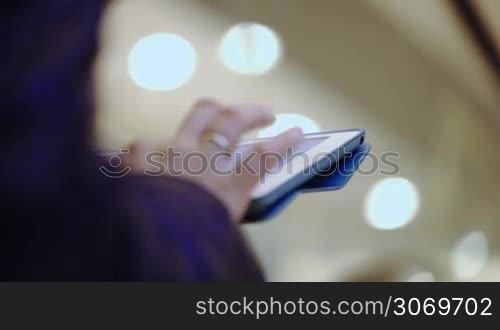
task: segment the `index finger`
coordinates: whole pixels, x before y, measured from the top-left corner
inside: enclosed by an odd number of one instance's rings
[[[213,118],[212,124],[208,127],[208,131],[215,132],[224,136],[232,146],[236,145],[239,141],[240,137],[246,132],[256,128],[264,127],[272,123],[275,119],[274,115],[270,109],[261,105],[251,104],[243,104],[239,105],[234,105],[226,107]]]
[[[247,163],[252,172],[246,173],[250,181],[256,181],[268,172],[276,167],[280,162],[285,160],[289,149],[297,146],[303,139],[303,132],[299,127],[290,129],[279,135],[268,140],[259,143],[253,146],[250,151],[246,153],[247,157],[251,157],[251,161]]]
[[[182,141],[199,141],[203,133],[211,123],[213,119],[222,108],[220,104],[215,101],[208,99],[201,99],[194,105],[182,123],[178,135],[178,139]]]

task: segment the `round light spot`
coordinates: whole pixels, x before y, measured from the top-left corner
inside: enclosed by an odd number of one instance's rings
[[[318,124],[313,120],[304,115],[293,113],[287,113],[285,114],[280,114],[276,115],[276,119],[274,123],[270,126],[259,131],[257,137],[260,138],[272,137],[280,134],[291,128],[298,127],[302,129],[304,133],[312,133],[320,131]]]
[[[224,36],[219,47],[219,55],[225,66],[231,70],[241,74],[254,75],[261,75],[272,69],[278,62],[281,57],[282,49],[280,40],[276,33],[268,27],[257,23],[240,23],[229,29]]]
[[[428,271],[420,271],[412,274],[407,278],[407,282],[435,282],[435,279],[434,274]]]
[[[365,215],[369,224],[378,229],[387,230],[397,229],[409,223],[415,216],[419,207],[419,195],[415,185],[405,178],[397,177],[395,178],[387,178],[380,181],[372,188],[367,197],[365,205]]]
[[[483,232],[475,231],[477,232],[472,232],[466,235],[457,242],[451,251],[451,268],[456,277],[460,279],[470,279],[477,276],[482,271],[488,260],[488,244],[487,239]]]
[[[141,87],[149,90],[158,91],[166,91],[178,88],[185,84],[192,76],[195,70],[197,62],[197,56],[195,51],[191,44],[181,37],[176,35],[163,33],[157,33],[145,37],[138,41],[132,49],[129,55],[128,62],[128,72],[135,83]]]

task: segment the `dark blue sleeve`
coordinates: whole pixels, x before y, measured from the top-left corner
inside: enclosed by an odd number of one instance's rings
[[[238,227],[230,218],[223,204],[210,193],[197,184],[175,177],[130,176],[126,179],[125,190],[121,200],[126,211],[126,230],[118,230],[123,237],[117,240],[115,265],[117,263],[117,280],[159,281],[179,280],[184,281],[258,281],[263,279],[261,272]]]

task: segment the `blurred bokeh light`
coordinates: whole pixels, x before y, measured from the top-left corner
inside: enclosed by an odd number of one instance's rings
[[[484,233],[480,231],[476,231],[467,234],[456,243],[451,252],[451,268],[454,274],[458,279],[465,280],[469,280],[479,275],[482,270],[488,261],[489,254],[488,243],[487,239]]]
[[[395,178],[387,178],[382,180],[375,185],[368,194],[365,206],[365,213],[368,223],[375,228],[385,230],[391,230],[399,228],[409,223],[415,216],[418,210],[420,202],[418,192],[414,184],[405,178],[397,177]]]
[[[282,133],[291,128],[298,127],[302,129],[304,133],[312,133],[320,131],[319,125],[315,121],[308,117],[304,115],[295,113],[285,113],[276,115],[276,119],[274,123],[268,127],[261,130],[259,130],[257,137],[262,138],[275,136]]]
[[[281,42],[277,34],[268,27],[257,23],[240,23],[230,28],[223,37],[219,47],[219,55],[226,67],[235,72],[250,75],[259,75],[264,74],[270,70],[277,64],[280,59],[282,51]]]
[[[425,271],[422,271],[418,272],[414,272],[416,273],[410,275],[407,279],[407,282],[433,282],[435,281],[435,277],[434,276],[431,272]]]
[[[191,77],[195,70],[197,62],[197,56],[195,50],[189,42],[177,35],[162,33],[157,33],[145,37],[138,41],[130,52],[128,64],[128,70],[131,77],[137,85],[143,88],[154,91],[166,91],[178,88],[185,84]]]

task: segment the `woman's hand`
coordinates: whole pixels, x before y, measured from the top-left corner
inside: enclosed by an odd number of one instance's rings
[[[126,162],[133,170],[143,170],[146,166],[146,155],[151,152],[158,151],[164,151],[168,146],[167,159],[169,172],[200,184],[215,195],[224,204],[235,221],[240,221],[246,210],[251,199],[251,193],[260,178],[265,174],[266,170],[272,169],[278,161],[276,155],[284,156],[288,147],[293,147],[302,140],[303,134],[300,128],[293,128],[275,137],[254,145],[239,158],[235,156],[234,149],[244,132],[271,124],[275,118],[271,111],[263,106],[249,105],[223,106],[216,102],[209,100],[202,100],[196,103],[184,121],[172,144],[158,148],[153,148],[148,144],[139,142],[133,143],[130,147]]]

